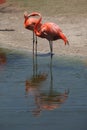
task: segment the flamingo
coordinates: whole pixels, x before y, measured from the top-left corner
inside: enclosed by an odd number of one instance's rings
[[[25,12],[24,13],[24,20],[25,18],[24,23],[24,27],[29,30],[33,31],[33,54],[34,52],[34,44],[35,40],[34,27],[37,22],[38,22],[38,19],[36,18],[34,18],[27,14],[29,13]],[[36,53],[37,51],[37,35],[36,37]],[[36,12],[34,16],[38,16],[39,14]],[[38,27],[42,26],[41,25],[41,24],[40,22]]]
[[[6,2],[6,0],[0,0],[0,4],[2,4]]]
[[[41,25],[40,24],[42,20],[42,17],[40,13],[37,14],[40,16],[40,17],[36,23],[34,27],[34,31],[36,35],[36,36],[47,39],[49,42],[50,50],[51,54],[51,58],[53,54],[53,41],[60,39],[62,39],[64,41],[65,45],[68,44],[69,46],[69,42],[67,38],[60,28],[57,24],[51,22],[47,22]],[[35,16],[36,14],[36,12],[34,12],[29,15],[31,16]]]

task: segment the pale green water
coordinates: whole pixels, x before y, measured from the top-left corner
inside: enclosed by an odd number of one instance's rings
[[[10,51],[1,51],[5,58],[5,62],[0,63],[0,129],[3,130],[39,130],[49,130],[47,129],[54,130],[59,130],[57,129],[64,130],[86,130],[87,128],[87,73],[87,66],[79,59],[75,58],[57,57],[54,54],[53,60],[51,65],[50,62],[50,56],[44,56],[46,55],[38,56],[37,57],[37,64],[35,64],[35,61],[33,62],[31,54],[27,54],[25,53],[21,54],[16,52]],[[31,79],[34,74],[35,77],[35,74],[38,74],[36,78]],[[36,72],[35,69],[36,65],[37,67]],[[34,67],[33,65],[34,62]],[[53,109],[51,110],[48,109]]]

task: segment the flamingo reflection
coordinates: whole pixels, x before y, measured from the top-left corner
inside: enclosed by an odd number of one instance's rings
[[[41,103],[41,109],[44,110],[52,110],[58,108],[65,102],[68,97],[69,93],[69,89],[64,91],[63,93],[58,92],[53,90],[53,81],[52,66],[52,60],[51,58],[50,67],[50,89],[48,93],[43,93],[39,94],[42,96],[40,97]]]
[[[25,83],[26,88],[25,86],[26,93],[29,93],[31,91],[38,91],[40,87],[42,82],[44,82],[47,78],[47,73],[43,72],[45,73],[39,72],[38,71],[37,58],[37,56],[35,55],[33,55],[33,73],[31,77],[31,78],[26,80],[26,85]]]
[[[2,65],[6,63],[6,57],[5,53],[0,50],[0,65]]]
[[[33,70],[34,74],[33,72],[34,75],[33,76],[30,80],[26,80],[26,86],[25,91],[26,89],[27,94],[31,92],[33,93],[34,99],[35,107],[32,111],[33,115],[36,116],[40,115],[40,113],[44,110],[53,110],[60,107],[67,99],[69,94],[69,90],[66,90],[62,93],[58,92],[53,90],[53,80],[52,65],[52,60],[51,58],[50,65],[50,82],[49,91],[47,92],[43,92],[40,88],[41,83],[47,79],[47,74],[45,73],[38,74],[38,73],[35,74],[35,73]],[[34,70],[36,68],[32,69]],[[35,71],[37,72],[37,70]],[[36,65],[37,67],[37,64]]]

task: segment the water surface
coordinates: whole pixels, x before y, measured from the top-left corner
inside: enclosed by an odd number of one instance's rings
[[[70,58],[55,56],[54,54],[52,62],[49,55],[38,55],[37,58],[32,56],[32,54],[28,54],[24,53],[23,54],[13,51],[0,49],[0,128],[3,130],[7,129],[10,130],[21,130],[33,130],[31,129],[36,130],[40,129],[42,130],[46,130],[51,129],[49,130],[58,129],[63,130],[68,129],[73,130],[86,130],[87,128],[87,123],[86,125],[87,117],[87,67],[80,59],[74,58]]]

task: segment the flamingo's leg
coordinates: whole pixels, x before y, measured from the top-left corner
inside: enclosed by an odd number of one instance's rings
[[[33,32],[33,56],[34,54],[34,47],[35,37],[34,30]]]
[[[36,37],[36,49],[35,47],[36,54],[37,56],[37,35]]]
[[[51,54],[51,59],[53,55],[53,41],[49,41],[50,50]]]

